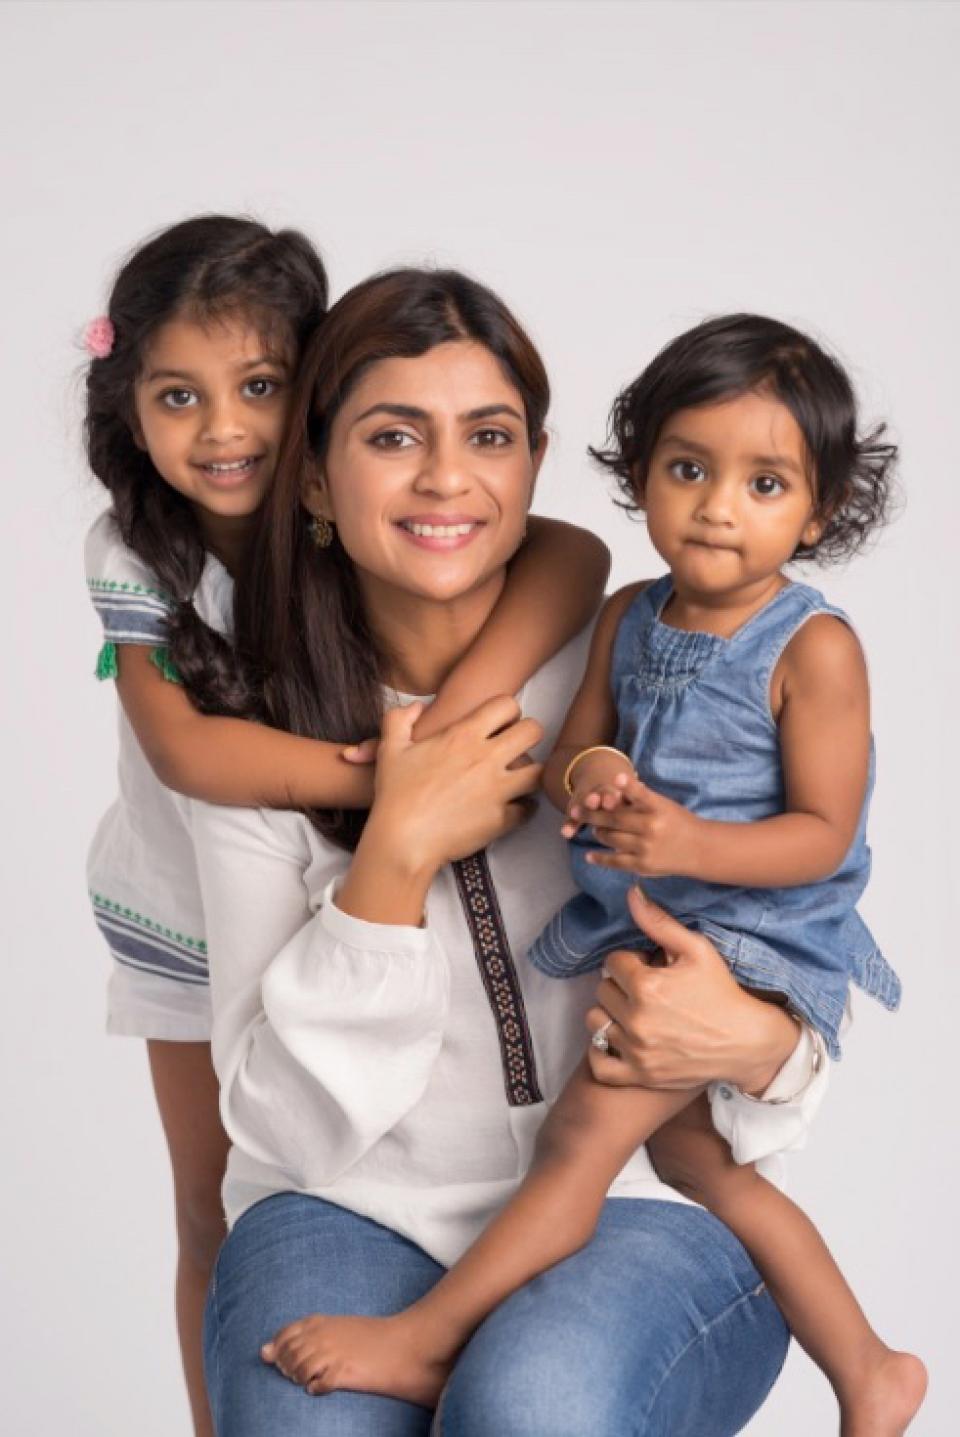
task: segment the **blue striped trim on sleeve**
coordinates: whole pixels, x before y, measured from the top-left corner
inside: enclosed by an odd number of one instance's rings
[[[111,583],[107,581],[87,580],[91,598],[102,624],[106,641],[116,643],[163,644],[167,638],[166,622],[173,609],[173,602],[160,592],[135,585]]]
[[[205,941],[177,933],[97,894],[91,894],[96,922],[114,958],[122,964],[182,983],[205,986],[210,982]]]

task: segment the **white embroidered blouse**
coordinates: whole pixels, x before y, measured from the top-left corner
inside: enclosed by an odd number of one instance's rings
[[[213,1005],[213,1057],[222,1087],[222,1114],[233,1144],[223,1191],[231,1224],[254,1202],[281,1191],[297,1191],[328,1199],[404,1234],[445,1265],[455,1261],[517,1187],[531,1159],[536,1131],[585,1047],[584,1017],[597,975],[561,981],[543,976],[524,960],[526,948],[573,889],[557,816],[544,797],[533,820],[474,858],[440,871],[429,893],[425,928],[377,925],[347,915],[336,907],[336,891],[350,857],[321,838],[302,815],[193,804],[192,828],[207,932]],[[711,1090],[715,1121],[741,1161],[763,1159],[801,1143],[826,1081],[826,1065],[807,1031],[762,1103],[719,1083]],[[549,750],[584,667],[589,635],[584,633],[535,675],[520,695],[523,711],[545,725],[542,755]],[[661,1183],[641,1148],[611,1187],[612,1196],[682,1201]]]

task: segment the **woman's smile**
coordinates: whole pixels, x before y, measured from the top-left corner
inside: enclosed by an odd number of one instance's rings
[[[396,522],[398,528],[418,547],[443,552],[466,547],[478,534],[485,524],[485,520],[461,514],[430,513],[402,518]]]

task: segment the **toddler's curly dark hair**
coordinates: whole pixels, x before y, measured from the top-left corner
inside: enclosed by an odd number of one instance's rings
[[[807,335],[779,321],[763,316],[741,313],[709,319],[675,338],[615,400],[610,414],[607,447],[588,450],[592,457],[615,475],[624,498],[616,501],[631,513],[639,513],[650,460],[665,422],[678,411],[759,391],[772,393],[788,408],[802,432],[809,460],[817,512],[824,526],[817,544],[797,548],[793,560],[838,561],[851,557],[889,517],[898,446],[885,440],[885,424],[858,436],[857,404],[852,385],[842,366]]]

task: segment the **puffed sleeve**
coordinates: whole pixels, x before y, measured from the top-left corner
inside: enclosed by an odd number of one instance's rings
[[[87,589],[103,628],[104,649],[123,643],[161,645],[166,641],[166,620],[175,606],[174,598],[163,592],[149,568],[123,543],[112,511],[108,510],[95,521],[87,535],[84,552]],[[101,666],[110,667],[102,650]],[[109,676],[98,669],[99,677]]]
[[[344,914],[335,904],[335,891],[350,857],[320,840],[299,815],[219,807],[194,803],[192,825],[207,931],[213,1010],[213,1056],[221,1087],[221,1107],[225,1127],[236,1146],[258,1161],[282,1169],[301,1187],[321,1187],[333,1183],[420,1101],[440,1049],[450,997],[446,957],[428,928],[371,924]]]

